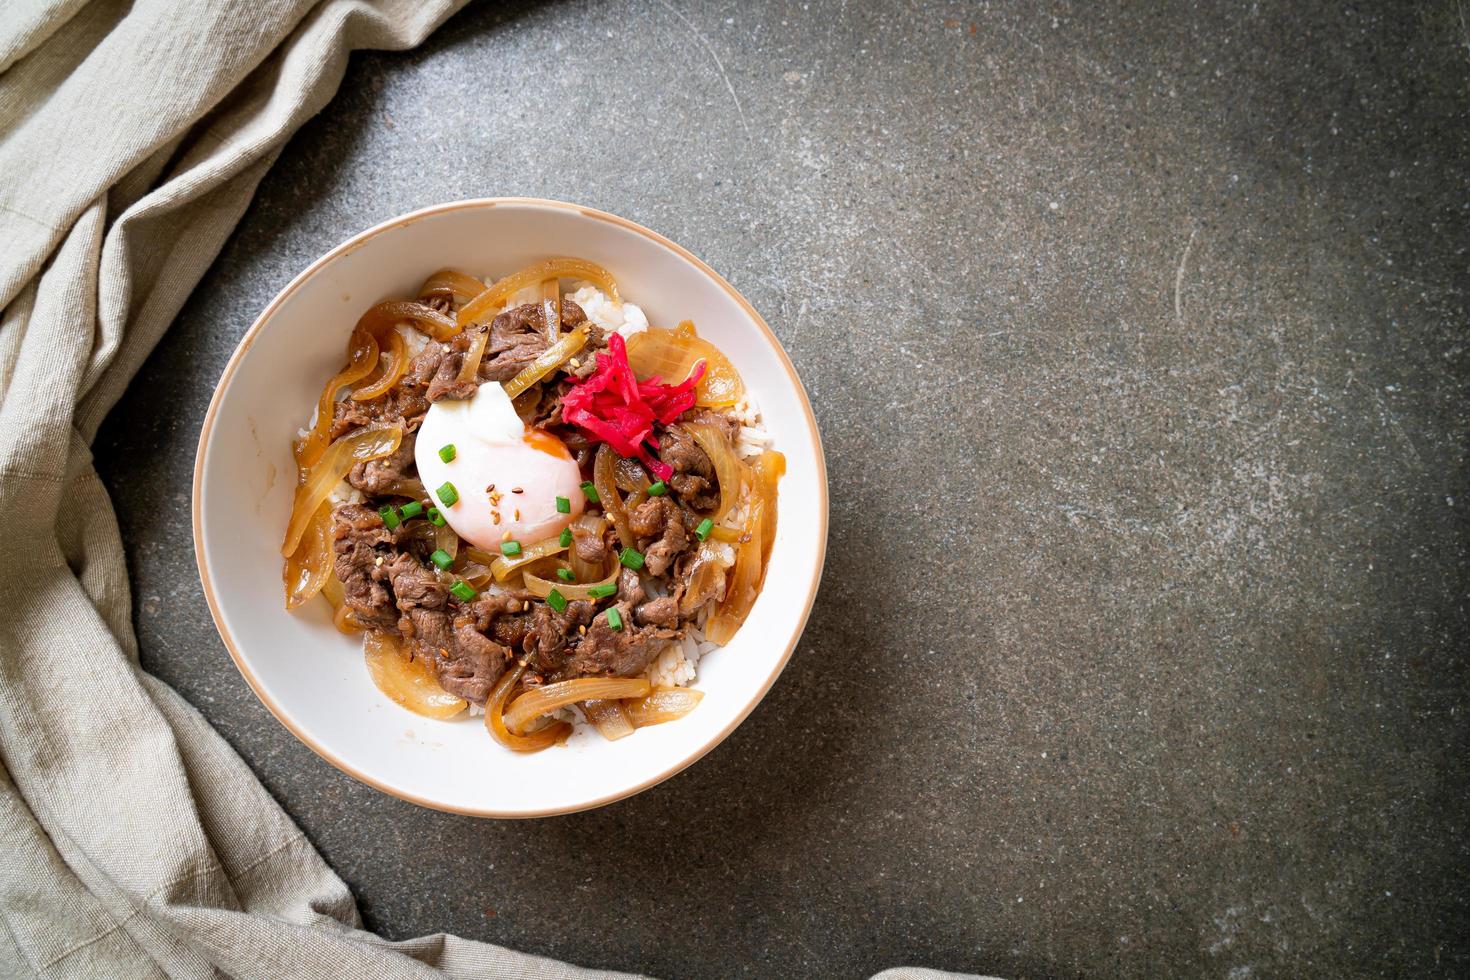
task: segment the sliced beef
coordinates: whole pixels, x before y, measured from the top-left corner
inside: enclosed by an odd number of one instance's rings
[[[521,647],[532,626],[530,608],[533,597],[529,592],[483,594],[469,609],[475,620],[476,629],[492,637],[496,642],[513,650]]]
[[[634,614],[636,622],[641,625],[661,626],[672,629],[679,625],[679,608],[678,599],[671,595],[649,600],[635,607]]]
[[[616,601],[635,606],[644,601],[646,595],[639,574],[631,569],[625,567],[620,570],[617,585]]]
[[[456,620],[445,610],[414,608],[409,613],[417,649],[430,658],[435,667],[440,686],[450,693],[476,704],[484,704],[492,688],[503,672],[510,658],[509,650],[477,631],[472,617],[466,615]]]
[[[416,432],[405,432],[397,450],[385,457],[356,464],[346,477],[348,483],[369,496],[396,494],[409,495],[408,483],[416,478],[415,450]]]
[[[632,531],[639,539],[639,549],[644,552],[645,568],[651,576],[661,577],[668,571],[675,559],[689,547],[690,537],[685,526],[683,511],[669,496],[655,496],[644,500],[630,516],[629,524]]]
[[[587,601],[573,601],[568,603],[566,609],[559,613],[544,602],[537,603],[533,608],[530,628],[523,642],[523,649],[528,656],[531,669],[542,674],[554,673],[562,669],[566,659],[566,651],[569,641],[575,642],[581,634],[581,628],[591,623],[596,607]]]
[[[711,426],[721,433],[725,438],[733,444],[736,439],[740,424],[738,420],[729,414],[706,408],[694,408],[683,414],[678,420],[681,425],[700,424]]]
[[[673,469],[673,475],[666,481],[683,504],[697,511],[707,511],[715,507],[719,502],[718,484],[713,464],[689,433],[679,423],[665,427],[659,434],[659,458]]]
[[[407,614],[414,608],[443,609],[449,597],[448,589],[436,572],[408,553],[401,552],[381,566],[387,572],[398,609]]]
[[[389,572],[383,567],[399,537],[387,529],[376,512],[364,506],[348,504],[337,507],[333,514],[332,530],[335,572],[343,587],[344,602],[362,626],[397,632],[398,612],[390,588]]]
[[[670,642],[680,637],[677,631],[660,627],[636,625],[631,608],[627,603],[620,602],[616,606],[623,624],[621,629],[613,630],[605,616],[598,616],[588,628],[587,632],[576,645],[570,659],[562,669],[559,676],[565,678],[588,675],[630,677],[643,674],[655,656]]]
[[[595,534],[579,524],[573,524],[571,528],[573,537],[573,548],[580,559],[595,566],[602,567],[608,558],[609,548],[604,535]]]
[[[490,324],[490,337],[479,368],[479,380],[503,382],[510,380],[539,356],[548,346],[545,330],[545,322],[540,305],[528,303],[515,307],[496,316]]]
[[[407,376],[386,394],[369,401],[358,401],[348,398],[335,402],[330,436],[335,439],[357,428],[370,425],[401,425],[406,433],[417,432],[428,409],[428,402],[421,390],[407,383]]]
[[[469,350],[485,332],[484,327],[473,327],[458,333],[445,348],[427,385],[426,396],[431,403],[446,398],[461,400],[469,398],[477,391],[480,381],[476,378],[460,381],[459,375]]]

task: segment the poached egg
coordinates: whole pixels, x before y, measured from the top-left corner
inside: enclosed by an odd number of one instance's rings
[[[556,535],[582,512],[584,504],[579,467],[564,443],[545,431],[526,427],[499,382],[482,383],[472,398],[461,400],[443,399],[432,404],[419,430],[414,451],[420,478],[450,526],[462,538],[481,549],[499,555],[502,542],[511,539],[526,546]],[[454,487],[459,500],[445,507],[439,491],[446,482]],[[570,501],[570,514],[557,511],[557,496]],[[446,463],[440,453],[447,446],[454,446],[453,458]]]

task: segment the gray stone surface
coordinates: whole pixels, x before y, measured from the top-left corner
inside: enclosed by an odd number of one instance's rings
[[[219,727],[358,893],[367,924],[396,938],[445,929],[575,961],[677,976],[854,976],[905,961],[1018,976],[1450,976],[1470,971],[1466,822],[1467,340],[1470,42],[1463,5],[936,3],[612,3],[474,6],[409,55],[355,57],[340,96],[290,144],[208,277],[97,442],[129,544],[144,665],[177,687]],[[195,438],[212,385],[238,338],[271,295],[320,252],[371,223],[428,203],[479,195],[536,195],[580,201],[642,221],[706,257],[767,315],[809,386],[830,455],[832,526],[828,573],[807,634],[781,683],[727,744],[672,782],[599,812],[534,822],[490,823],[422,811],[359,786],[301,747],[255,700],[218,643],[197,585],[186,513]]]

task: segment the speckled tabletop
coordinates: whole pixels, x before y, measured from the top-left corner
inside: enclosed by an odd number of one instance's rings
[[[1467,311],[1470,276],[1470,41],[1463,4],[917,2],[694,4],[617,0],[470,7],[413,54],[355,56],[339,97],[286,148],[234,237],[97,441],[129,547],[143,660],[217,725],[358,893],[367,925],[395,938],[447,930],[577,962],[676,976],[854,976],[904,962],[1019,976],[1448,976],[1470,972],[1467,855]],[[186,516],[195,438],[216,377],[254,315],[307,262],[356,230],[427,203],[491,194],[565,198],[629,216],[685,244],[723,273],[769,318],[808,386],[826,442],[833,497],[830,554],[818,607],[786,675],[742,728],[696,767],[639,797],[584,815],[511,824],[440,815],[378,794],[323,763],[271,718],[229,663],[199,592]]]

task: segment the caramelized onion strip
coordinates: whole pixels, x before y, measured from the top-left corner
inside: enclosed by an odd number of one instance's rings
[[[376,304],[364,313],[358,322],[357,329],[381,338],[399,322],[407,321],[421,332],[435,340],[444,341],[459,333],[461,328],[454,318],[446,315],[423,303],[409,300],[390,300]]]
[[[593,470],[593,482],[605,514],[613,523],[622,548],[637,548],[637,542],[632,534],[628,515],[616,485],[614,467],[615,452],[604,442],[598,447]]]
[[[695,423],[685,427],[696,442],[709,458],[715,469],[720,491],[720,501],[711,517],[717,525],[727,516],[740,496],[744,484],[743,473],[746,466],[737,458],[728,438],[711,424]]]
[[[537,717],[551,713],[567,705],[591,699],[603,699],[640,698],[648,694],[651,684],[644,678],[622,678],[582,677],[570,680],[557,682],[533,689],[519,696],[505,713],[505,725],[513,732],[523,732],[527,724]]]
[[[489,339],[489,330],[482,330],[477,333],[469,349],[466,353],[456,380],[462,383],[471,381],[476,377]]]
[[[332,572],[334,559],[331,535],[331,518],[332,508],[329,502],[323,500],[311,516],[298,547],[285,561],[283,574],[287,610],[300,607],[322,590]]]
[[[376,339],[370,335],[354,331],[349,340],[349,363],[325,385],[318,401],[316,420],[309,434],[295,446],[297,465],[304,468],[311,466],[318,460],[328,444],[337,393],[343,386],[357,382],[372,372],[379,360],[379,349]]]
[[[465,710],[468,702],[443,690],[429,664],[421,658],[409,657],[396,638],[382,632],[372,631],[364,639],[365,662],[370,675],[378,689],[391,700],[415,714],[439,720],[446,720]]]
[[[512,558],[503,555],[492,559],[490,563],[491,570],[496,580],[504,582],[515,572],[536,561],[566,550],[566,546],[561,544],[559,536],[545,539],[523,548],[520,554]],[[490,557],[477,549],[467,549],[470,557],[478,561],[480,556]]]
[[[513,399],[545,377],[580,350],[586,344],[589,334],[589,324],[585,323],[580,325],[543,351],[536,359],[513,378],[503,384],[507,396]]]
[[[569,566],[578,582],[588,582],[600,578],[603,573],[600,567],[581,558],[576,548],[576,540],[575,535],[573,544],[568,550]],[[573,524],[597,540],[601,540],[607,525],[606,519],[599,515],[584,512]]]
[[[633,733],[635,728],[624,707],[624,702],[616,700],[594,699],[583,703],[582,708],[589,721],[598,732],[609,741],[614,741]]]
[[[641,699],[624,701],[622,706],[635,729],[676,720],[693,711],[703,699],[704,692],[690,688],[658,687]]]
[[[419,291],[421,297],[437,293],[451,293],[456,300],[462,302],[470,300],[485,290],[486,286],[480,279],[451,268],[445,268],[437,271],[424,282]]]
[[[289,557],[297,550],[309,521],[317,509],[356,464],[389,455],[397,450],[402,438],[402,428],[396,425],[388,428],[367,428],[359,430],[333,442],[305,475],[296,492],[291,516],[282,548],[282,556]]]
[[[566,737],[570,732],[570,726],[563,721],[540,729],[529,735],[515,734],[508,729],[503,714],[506,701],[525,670],[524,663],[517,663],[506,670],[492,691],[485,706],[485,725],[491,736],[499,743],[512,751],[523,752],[533,752],[542,750]]]
[[[388,333],[388,342],[391,359],[383,365],[381,373],[376,380],[354,391],[351,397],[358,401],[367,401],[384,395],[401,379],[407,369],[410,357],[406,343],[401,333],[395,328]]]
[[[593,597],[589,593],[590,589],[617,583],[620,569],[616,567],[611,574],[597,581],[570,583],[549,580],[536,575],[529,571],[522,573],[526,590],[539,597],[545,598],[554,587],[565,599],[593,601]]]
[[[536,285],[548,279],[572,278],[593,282],[616,302],[621,302],[616,282],[608,271],[601,266],[586,260],[567,257],[558,257],[541,261],[505,277],[483,290],[459,311],[457,321],[461,327],[484,321],[487,316],[493,316],[513,296],[522,289]]]

